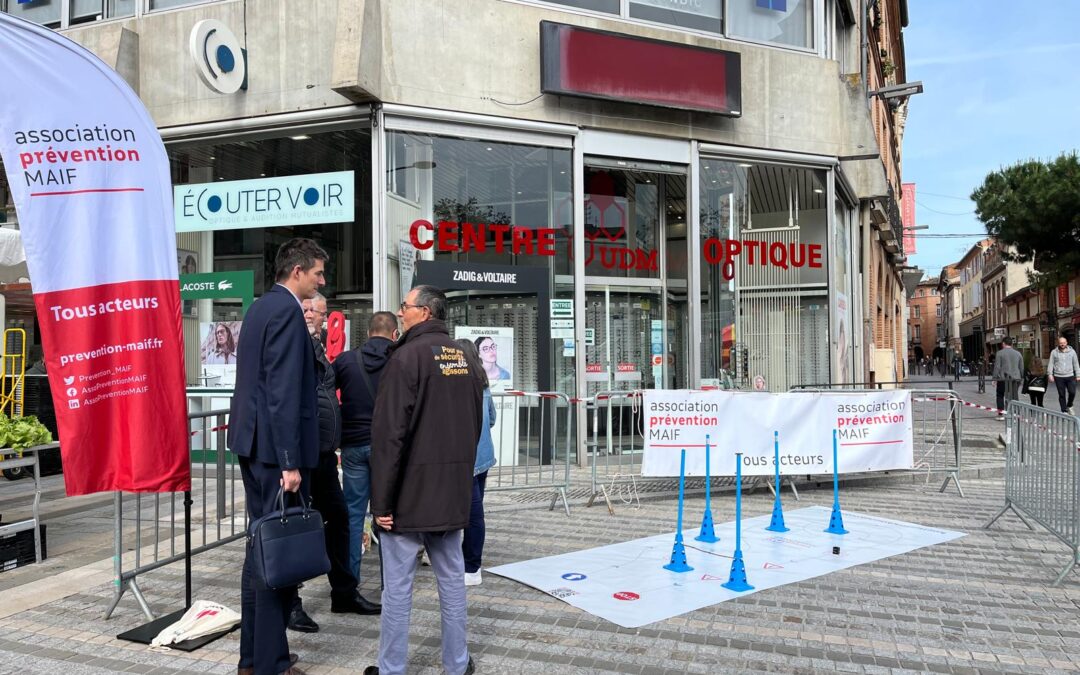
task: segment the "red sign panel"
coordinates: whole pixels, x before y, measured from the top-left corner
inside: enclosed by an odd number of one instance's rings
[[[901,215],[902,225],[904,230],[902,234],[903,250],[906,255],[911,255],[916,253],[916,239],[913,228],[915,227],[916,219],[916,205],[915,201],[916,191],[916,183],[902,183]]]
[[[541,88],[543,92],[710,112],[735,117],[741,116],[740,54],[733,52],[667,42],[543,21],[541,25]]]
[[[1057,292],[1058,306],[1062,308],[1066,308],[1071,306],[1069,295],[1068,284],[1062,284],[1058,287]]]

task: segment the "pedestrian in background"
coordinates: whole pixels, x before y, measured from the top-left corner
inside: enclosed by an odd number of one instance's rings
[[[1023,393],[1027,394],[1032,405],[1042,407],[1048,382],[1046,373],[1041,360],[1037,357],[1032,360],[1031,368],[1025,371]]]
[[[996,401],[999,412],[997,420],[1005,420],[1004,413],[1008,401],[1017,399],[1018,389],[1022,378],[1023,364],[1022,354],[1012,347],[1013,339],[1008,336],[1003,339],[1003,347],[995,356],[993,372],[993,378],[996,383]]]
[[[1066,337],[1058,337],[1058,348],[1051,352],[1048,365],[1049,382],[1055,383],[1058,392],[1061,411],[1073,414],[1073,405],[1076,393],[1076,384],[1080,377],[1080,365],[1076,352],[1069,345]]]
[[[384,570],[383,605],[378,665],[365,668],[365,675],[401,675],[406,669],[413,582],[421,546],[427,549],[437,581],[441,614],[443,666],[449,675],[471,674],[475,668],[466,643],[466,601],[461,531],[468,525],[477,445],[481,435],[483,390],[480,382],[469,367],[461,347],[449,337],[446,321],[447,301],[443,292],[432,286],[423,285],[410,290],[397,312],[405,333],[392,349],[390,359],[381,377],[374,414],[371,463],[371,510],[377,526],[383,531],[379,538]]]
[[[461,339],[456,342],[461,346],[469,366],[483,387],[483,418],[481,428],[481,436],[476,448],[476,457],[473,474],[472,499],[468,525],[464,531],[462,545],[465,572],[464,581],[466,586],[473,586],[482,584],[482,556],[486,532],[483,502],[488,472],[496,463],[491,428],[496,424],[496,411],[487,375],[475,343],[467,339]]]
[[[350,540],[349,566],[360,580],[363,548],[363,538],[371,491],[370,457],[371,453],[372,419],[381,376],[389,357],[390,350],[398,332],[397,319],[392,312],[380,311],[373,314],[369,320],[367,333],[369,338],[360,349],[344,352],[335,363],[337,385],[340,390],[343,415],[342,477],[345,496],[348,507]],[[368,603],[378,609],[378,604]]]
[[[329,255],[311,239],[295,238],[280,246],[275,257],[276,283],[247,310],[239,340],[235,391],[231,403],[227,445],[238,458],[250,522],[276,510],[278,491],[309,493],[311,470],[318,466],[319,454],[315,355],[302,310],[302,300],[312,298],[324,283],[324,267]],[[258,589],[251,547],[247,547],[242,576],[240,652],[237,675],[304,675],[295,665],[296,657],[289,653],[286,632],[287,619],[297,588]]]

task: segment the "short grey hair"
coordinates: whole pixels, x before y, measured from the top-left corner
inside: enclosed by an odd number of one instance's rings
[[[311,303],[321,302],[324,304],[328,303],[326,297],[317,291],[316,291],[314,295],[311,299]]]
[[[428,308],[433,319],[445,320],[447,313],[447,298],[441,289],[431,285],[420,285],[411,289],[416,292],[416,298],[415,305]]]

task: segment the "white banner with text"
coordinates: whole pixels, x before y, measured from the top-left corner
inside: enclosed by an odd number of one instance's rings
[[[743,475],[773,475],[774,471],[774,442],[778,442],[781,474],[823,474],[833,472],[832,431],[837,431],[839,473],[908,469],[913,465],[913,442],[910,392],[900,390],[871,392],[784,393],[678,390],[649,390],[644,393],[642,432],[644,436],[643,476],[679,476],[681,450],[687,450],[686,475],[705,476],[705,449],[708,442],[712,475],[735,475],[735,452],[743,452]]]

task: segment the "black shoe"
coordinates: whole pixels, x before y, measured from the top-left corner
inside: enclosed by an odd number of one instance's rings
[[[288,629],[299,632],[308,633],[315,633],[319,631],[319,626],[304,610],[302,606],[293,608],[290,614],[288,624]]]
[[[331,609],[332,613],[354,613],[364,615],[376,615],[381,614],[381,605],[367,600],[357,591],[352,596],[341,599],[332,599]]]
[[[475,665],[472,657],[470,656],[464,675],[472,675],[475,671]]]
[[[368,666],[363,670],[363,675],[379,675],[379,668],[376,666]]]

